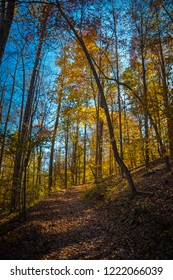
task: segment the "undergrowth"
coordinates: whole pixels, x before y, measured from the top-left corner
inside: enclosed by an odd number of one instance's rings
[[[102,182],[91,184],[88,186],[87,187],[83,193],[83,198],[88,202],[97,204],[101,204],[103,203],[108,204],[112,204],[121,193],[127,190],[127,184],[125,180],[123,179],[118,178],[118,179],[113,176],[108,179],[102,181]]]

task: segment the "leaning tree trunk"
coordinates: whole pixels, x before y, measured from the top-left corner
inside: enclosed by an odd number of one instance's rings
[[[121,158],[118,152],[117,145],[114,133],[113,127],[110,116],[108,107],[104,93],[104,91],[94,65],[91,57],[83,40],[82,37],[80,37],[78,33],[69,19],[62,9],[60,4],[59,1],[56,1],[58,9],[63,18],[65,19],[70,28],[74,34],[84,53],[91,69],[101,97],[102,98],[103,106],[106,117],[109,130],[111,144],[113,149],[114,157],[120,166],[126,177],[129,185],[129,189],[132,197],[133,196],[137,193],[133,180],[129,171],[125,164]]]
[[[2,62],[3,53],[4,55],[5,48],[9,34],[10,30],[14,15],[15,3],[17,2],[14,0],[2,0],[0,4],[0,66]]]

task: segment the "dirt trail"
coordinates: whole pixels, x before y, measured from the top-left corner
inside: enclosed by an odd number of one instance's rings
[[[87,204],[82,197],[84,187],[79,186],[60,191],[53,194],[43,201],[31,208],[27,215],[27,221],[23,223],[21,222],[10,223],[0,228],[0,259],[53,259],[73,259],[81,259],[172,259],[173,255],[173,206],[172,199],[173,195],[172,191],[173,173],[167,174],[161,170],[156,171],[148,174],[140,174],[138,183],[143,184],[142,188],[146,190],[149,195],[140,196],[136,196],[133,200],[129,200],[126,193],[121,192],[112,205],[103,204],[98,208],[91,204]]]
[[[108,248],[110,251],[110,241],[108,229],[111,225],[106,223],[106,225],[102,219],[101,214],[102,213],[95,208],[89,207],[84,202],[81,195],[82,189],[81,187],[76,187],[64,190],[52,195],[48,198],[32,208],[27,217],[27,222],[18,225],[18,227],[9,231],[6,235],[2,237],[0,241],[1,251],[0,255],[1,259],[101,259],[106,257],[108,253],[105,244],[108,244]]]

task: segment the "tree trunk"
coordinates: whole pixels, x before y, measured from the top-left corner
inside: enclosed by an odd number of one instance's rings
[[[118,111],[119,125],[119,129],[120,147],[120,156],[123,161],[123,142],[122,125],[122,118],[121,99],[121,95],[119,79],[119,60],[118,45],[117,28],[117,21],[115,12],[115,8],[112,0],[113,15],[114,29],[115,43],[115,47],[116,67],[116,77],[117,81],[118,99]],[[121,169],[121,174],[123,178],[123,173]]]
[[[59,1],[56,1],[58,10],[67,23],[74,34],[77,40],[82,48],[87,60],[89,65],[91,69],[101,97],[102,98],[103,106],[105,113],[109,130],[110,138],[110,142],[111,140],[114,156],[114,157],[122,169],[125,174],[126,177],[129,185],[129,189],[132,197],[133,196],[137,193],[133,180],[129,171],[121,158],[118,153],[116,139],[115,139],[113,127],[110,116],[109,111],[105,97],[102,85],[101,86],[100,80],[97,73],[95,68],[91,57],[88,51],[82,38],[75,29],[73,25],[61,8]]]
[[[143,22],[143,15],[141,15],[141,22],[140,39],[140,46],[142,65],[142,70],[143,88],[143,97],[146,108],[148,105],[148,97],[146,77],[145,57],[144,51],[145,53],[144,44],[144,40],[143,27],[144,29]],[[145,164],[148,169],[149,167],[149,160],[150,162],[149,155],[149,139],[148,122],[148,115],[146,111],[144,111],[144,124],[145,142],[145,148],[144,146],[145,152]]]
[[[86,150],[87,136],[87,126],[85,123],[84,130],[84,137],[83,142],[84,140],[83,144],[84,148],[83,161],[83,184],[87,183],[86,182]]]
[[[1,91],[0,106],[0,124],[2,124],[2,120],[3,108],[4,97],[5,87],[5,81],[2,86],[1,84]]]
[[[96,157],[95,162],[96,168],[95,175],[96,175],[95,179],[96,183],[102,180],[102,175],[103,177],[102,170],[103,152],[103,129],[104,123],[101,115],[100,114],[103,108],[102,99],[102,98],[99,91],[98,94],[97,99],[97,103],[95,100],[96,106]],[[102,62],[101,51],[99,54],[99,75],[98,75],[100,82],[101,80],[101,76]],[[104,80],[102,79],[101,85],[104,90]],[[101,42],[100,44],[100,49],[101,47]]]
[[[53,180],[53,168],[54,154],[54,150],[56,138],[57,130],[59,122],[59,119],[61,108],[62,90],[59,94],[58,106],[57,111],[55,124],[52,138],[51,147],[50,157],[49,164],[49,181],[48,186],[49,192],[50,194],[52,190]]]
[[[39,151],[37,151],[38,162],[37,166],[37,170],[36,183],[37,190],[36,191],[37,193],[36,198],[38,198],[38,189],[41,184],[41,173],[42,159],[43,155],[42,146],[40,146],[39,149]]]
[[[65,135],[65,181],[64,179],[65,183],[65,188],[69,187],[68,186],[68,152],[69,136],[69,123],[67,119],[67,121]]]
[[[100,110],[103,109],[100,93],[98,93],[97,103],[96,112],[96,149],[95,166],[95,181],[96,183],[102,180],[102,155],[103,137],[103,121],[101,117],[100,116]]]
[[[21,108],[20,118],[19,125],[19,135],[20,135],[22,127],[22,123],[24,110],[25,92],[26,83],[26,79],[25,66],[23,54],[21,49],[21,53],[22,69],[22,74],[23,72],[22,79],[23,80],[22,87],[22,93]]]
[[[165,63],[163,51],[161,39],[160,32],[159,28],[158,27],[159,41],[159,47],[160,55],[161,63],[160,61],[161,67],[162,78],[163,88],[163,94],[165,110],[165,113],[167,121],[167,128],[168,142],[170,154],[170,156],[173,160],[173,109],[171,105],[169,100],[169,96],[167,82],[165,66]]]
[[[15,3],[17,2],[14,0],[2,0],[0,4],[0,66],[2,62],[3,53],[4,55],[5,48],[9,34],[10,30],[14,15]]]
[[[13,81],[11,92],[11,96],[10,98],[8,110],[6,119],[5,124],[2,140],[2,142],[0,154],[0,171],[1,169],[2,163],[4,152],[5,144],[6,136],[8,127],[9,117],[10,119],[10,114],[12,103],[14,93],[16,78],[16,74],[18,63],[17,61],[14,72]]]

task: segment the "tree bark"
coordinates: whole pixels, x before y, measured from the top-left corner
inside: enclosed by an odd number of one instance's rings
[[[173,160],[173,109],[171,105],[169,100],[169,96],[167,82],[165,66],[164,54],[163,53],[162,43],[160,33],[159,27],[158,29],[159,42],[160,60],[162,77],[163,89],[163,96],[165,109],[165,113],[167,121],[167,128],[168,142],[170,154],[170,156]]]
[[[4,130],[2,138],[2,143],[0,153],[0,171],[1,169],[2,163],[4,152],[6,137],[8,127],[9,117],[10,119],[10,114],[12,103],[15,88],[16,76],[16,75],[18,63],[17,61],[14,71],[13,82],[11,91],[11,95],[10,97],[8,110],[6,119],[5,124]]]
[[[145,47],[143,30],[144,26],[143,20],[143,16],[141,13],[141,19],[140,17],[141,22],[139,34],[140,36],[139,41],[140,39],[141,62],[142,60],[142,71],[143,89],[143,98],[146,108],[148,105],[148,93],[146,77],[146,73],[145,58]],[[144,122],[145,140],[145,148],[144,146],[145,152],[145,164],[147,168],[149,168],[149,164],[150,160],[149,155],[149,138],[148,121],[148,115],[146,111],[144,111]]]
[[[83,144],[84,148],[83,161],[83,184],[87,183],[86,182],[86,151],[87,137],[87,126],[85,123],[84,128],[84,137],[83,142],[84,140]]]
[[[2,0],[0,6],[0,66],[2,62],[3,53],[4,55],[5,48],[10,31],[11,26],[13,21],[14,13],[15,6],[16,2],[15,0]]]
[[[68,186],[68,153],[69,137],[69,123],[68,119],[66,124],[65,139],[65,180],[64,178],[65,184],[65,188],[69,187]]]
[[[117,88],[118,92],[118,111],[119,125],[119,129],[120,147],[120,156],[123,161],[123,141],[122,124],[122,115],[121,96],[120,85],[119,80],[120,82],[119,75],[119,60],[118,45],[117,28],[117,20],[115,12],[115,9],[113,1],[110,2],[112,2],[113,14],[114,31],[115,41],[115,47],[116,69]],[[121,169],[121,174],[123,178],[123,173]]]
[[[52,190],[53,180],[53,169],[54,153],[54,149],[55,145],[56,137],[59,121],[59,119],[61,108],[62,90],[59,94],[58,106],[57,111],[55,124],[54,128],[53,133],[51,144],[51,148],[49,164],[49,179],[48,188],[50,194]]]

